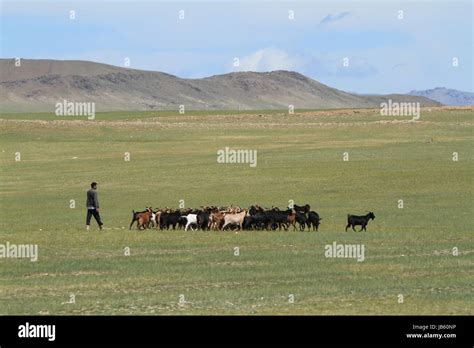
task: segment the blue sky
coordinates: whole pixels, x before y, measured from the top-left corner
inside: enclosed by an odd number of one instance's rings
[[[88,60],[123,66],[126,58],[130,58],[130,68],[162,71],[182,77],[195,78],[236,71],[294,70],[338,89],[361,93],[403,93],[415,89],[426,89],[440,86],[473,92],[473,6],[471,0],[461,1],[263,1],[176,1],[172,2],[156,1],[5,1],[1,0],[1,58],[20,57],[24,58]],[[75,20],[70,19],[70,10],[75,10]],[[234,57],[239,59],[239,67],[234,66]],[[180,10],[184,10],[184,19],[179,19]],[[458,59],[458,66],[453,66],[453,57]],[[344,58],[348,58],[348,66],[344,66]],[[294,18],[290,19],[290,11],[294,12]]]

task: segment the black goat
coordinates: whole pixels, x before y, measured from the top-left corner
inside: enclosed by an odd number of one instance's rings
[[[322,218],[320,218],[318,213],[314,211],[310,211],[308,214],[307,220],[306,223],[310,231],[312,226],[313,232],[314,230],[318,231],[318,228],[320,224],[320,220],[322,220]]]
[[[347,219],[347,221],[346,232],[349,227],[352,227],[353,231],[355,231],[355,226],[360,224],[361,228],[359,232],[363,230],[366,231],[366,227],[370,219],[374,220],[375,216],[373,212],[370,212],[364,216],[360,216],[352,215],[348,214]]]
[[[307,215],[301,212],[296,212],[296,216],[295,219],[296,221],[299,225],[301,231],[304,231],[308,218]]]
[[[297,212],[305,213],[309,213],[311,208],[309,204],[306,204],[302,206],[295,205],[294,204],[292,208]],[[291,209],[290,206],[289,209]]]

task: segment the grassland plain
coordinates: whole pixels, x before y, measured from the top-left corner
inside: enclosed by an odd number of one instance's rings
[[[383,117],[375,110],[298,111],[292,116],[279,111],[235,112],[187,112],[184,116],[173,112],[99,113],[94,121],[58,117],[48,114],[4,114],[0,116],[1,208],[0,243],[38,244],[39,256],[37,263],[22,259],[0,259],[0,314],[323,314],[473,314],[474,291],[473,260],[473,110],[468,108],[424,108],[419,122],[409,122],[407,118]],[[309,203],[323,218],[319,232],[286,232],[248,231],[240,232],[128,231],[132,211],[151,205],[155,207],[176,206],[181,198],[189,208],[207,204],[247,206],[254,203],[284,207],[291,198],[297,203]],[[85,193],[91,181],[97,181],[105,230],[85,232]],[[225,147],[258,150],[258,163],[255,169],[246,164],[217,164],[217,150]],[[334,243],[365,244],[365,260],[325,258],[324,246]],[[362,213],[373,210],[377,218],[370,222],[366,233],[344,232],[347,213]],[[398,208],[398,199],[404,199],[404,209]],[[70,199],[76,200],[76,208],[70,209]],[[343,152],[349,153],[349,161],[343,161]],[[75,295],[75,304],[68,303],[71,294]],[[15,161],[16,152],[21,153],[21,161]],[[234,247],[239,247],[240,255],[234,256]],[[459,161],[453,161],[453,152],[458,153]],[[130,161],[123,160],[126,152],[130,153]],[[123,255],[126,247],[130,248],[130,256]],[[452,252],[455,247],[460,251],[457,257]],[[186,302],[178,303],[182,294]],[[400,293],[405,301],[398,302]]]

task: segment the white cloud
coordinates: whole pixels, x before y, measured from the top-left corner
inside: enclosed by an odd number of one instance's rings
[[[272,48],[263,48],[249,55],[239,58],[239,66],[232,69],[235,71],[261,71],[284,70],[293,70],[298,68],[303,62],[303,60],[297,56],[292,56],[285,51]]]
[[[301,51],[290,52],[279,49],[271,48],[263,48],[239,59],[241,64],[237,67],[229,67],[229,71],[255,71],[264,72],[278,70],[290,70],[299,72],[313,78],[317,79],[325,77],[335,77],[364,78],[377,74],[377,68],[371,64],[360,55],[350,56],[350,64],[346,67],[343,66],[343,56],[339,53],[328,53],[322,54],[318,52],[299,52]]]
[[[331,22],[338,21],[350,15],[352,13],[348,11],[345,11],[334,15],[330,14],[329,14],[321,20],[320,24],[326,24]]]

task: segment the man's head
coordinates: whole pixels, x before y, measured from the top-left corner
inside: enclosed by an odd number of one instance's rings
[[[91,188],[94,189],[98,188],[97,187],[97,183],[96,182],[92,182],[91,184]]]

